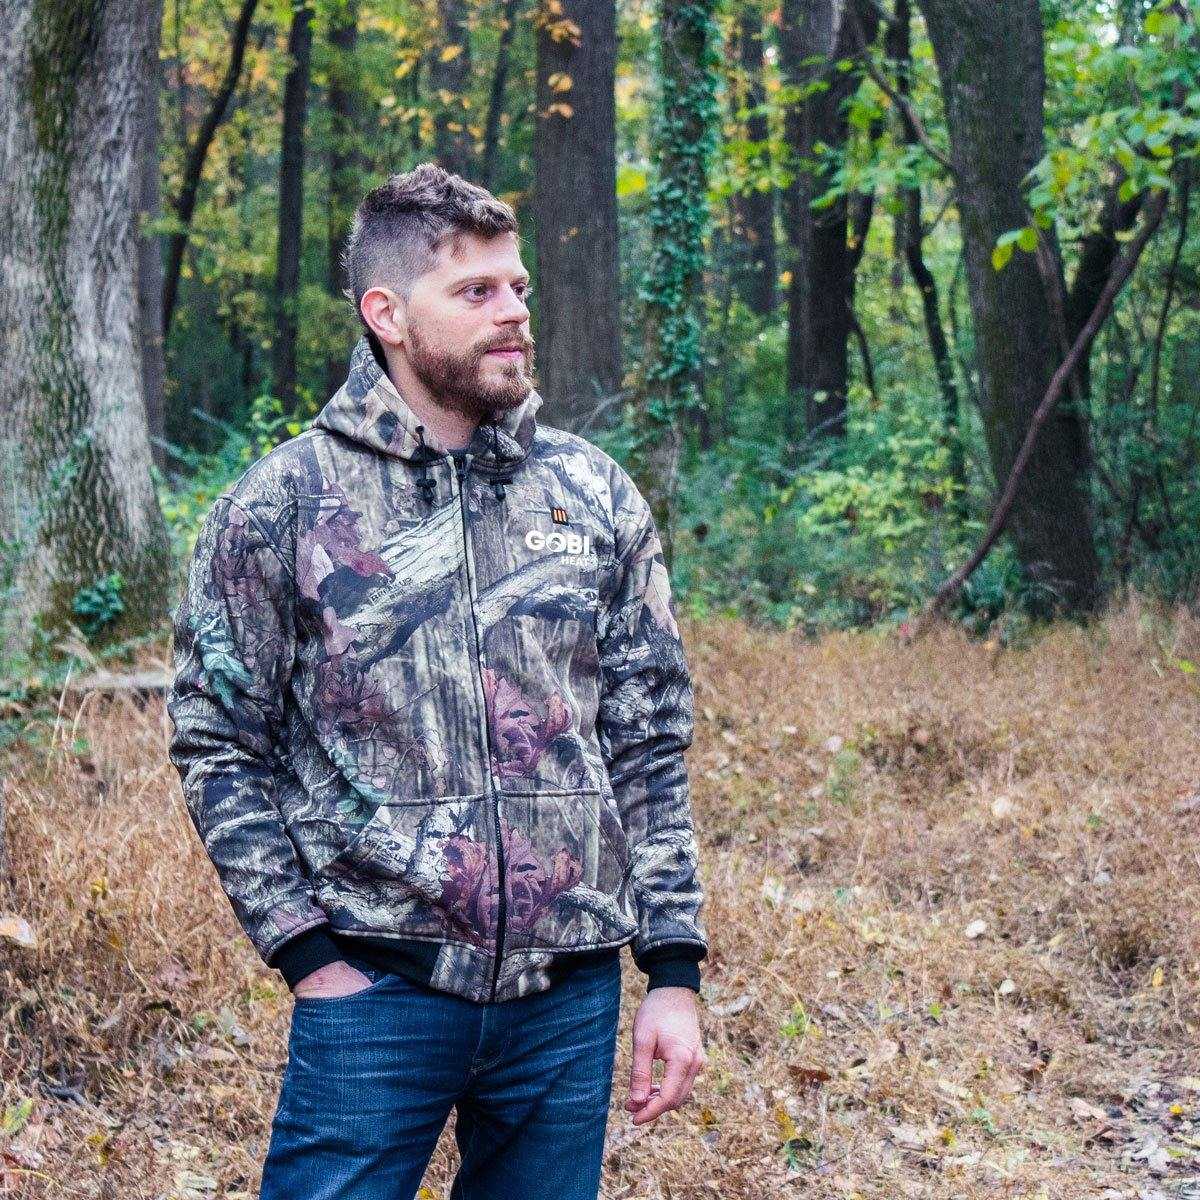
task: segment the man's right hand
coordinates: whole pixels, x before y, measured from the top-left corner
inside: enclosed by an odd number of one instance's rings
[[[298,998],[335,998],[349,995],[372,986],[372,980],[343,960],[337,960],[321,967],[302,978],[293,989],[293,995]]]

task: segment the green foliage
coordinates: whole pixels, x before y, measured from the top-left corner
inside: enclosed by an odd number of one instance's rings
[[[698,460],[687,481],[681,518],[679,584],[686,603],[708,611],[740,610],[762,620],[809,629],[852,626],[906,616],[944,578],[948,556],[963,549],[968,530],[954,528],[946,515],[958,488],[947,472],[948,458],[932,399],[902,394],[879,410],[861,402],[853,407],[845,444],[820,446],[794,475],[787,477],[777,451],[751,439],[736,438]]]
[[[81,627],[86,637],[92,638],[121,613],[125,607],[120,595],[124,582],[120,572],[112,572],[107,576],[78,591],[72,602],[72,609],[81,619]]]
[[[700,404],[696,382],[701,362],[701,312],[696,293],[706,260],[704,240],[709,220],[707,190],[708,164],[716,145],[718,32],[710,3],[671,1],[664,5],[656,56],[659,97],[655,110],[652,140],[659,157],[659,173],[649,189],[650,262],[638,292],[655,335],[642,369],[647,395],[644,408],[648,433],[672,425]]]

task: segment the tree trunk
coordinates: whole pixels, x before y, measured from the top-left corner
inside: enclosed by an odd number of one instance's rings
[[[139,234],[137,244],[137,280],[139,315],[139,339],[143,376],[143,391],[153,461],[160,470],[166,469],[165,434],[165,363],[162,313],[164,278],[161,240],[158,233],[146,227],[159,219],[161,204],[161,169],[159,160],[161,71],[159,53],[161,38],[162,2],[145,4],[145,15],[150,24],[146,39],[148,51],[138,145],[140,181],[139,210]]]
[[[920,296],[926,333],[942,398],[945,420],[943,438],[949,454],[949,474],[959,487],[955,508],[961,510],[967,483],[958,394],[950,350],[941,319],[936,281],[924,258],[924,229],[920,186],[900,188],[901,207],[895,223],[900,237],[900,261],[906,265]],[[909,0],[897,0],[894,16],[886,33],[888,55],[894,64],[896,92],[910,103],[912,90],[911,11]],[[913,148],[920,144],[911,122],[898,118],[899,134],[906,146]]]
[[[217,131],[227,115],[230,103],[241,77],[252,21],[258,0],[243,0],[233,34],[229,61],[223,79],[187,152],[182,185],[174,206],[180,226],[169,238],[167,267],[164,286],[163,317],[164,336],[169,332],[175,309],[184,255],[197,202],[205,162]],[[186,72],[180,70],[180,80],[186,80]]]
[[[791,418],[784,431],[787,442],[796,444],[804,433],[843,434],[845,429],[853,268],[847,240],[848,205],[844,196],[815,211],[811,203],[830,186],[828,168],[816,158],[819,147],[841,149],[848,139],[848,124],[841,108],[860,83],[860,71],[839,71],[835,64],[852,54],[858,38],[845,0],[783,0],[780,34],[781,64],[787,82],[809,92],[800,102],[788,106],[785,113],[785,138],[796,174],[785,194],[789,249],[787,388],[798,401],[786,409]],[[863,4],[858,17],[867,43],[873,40],[878,24],[878,11],[873,4]]]
[[[331,296],[342,300],[347,283],[342,269],[341,258],[361,189],[363,169],[359,148],[361,136],[361,90],[357,51],[358,29],[358,0],[343,0],[331,19],[330,38],[331,45],[329,97],[330,121],[328,224],[328,286]],[[330,395],[340,387],[345,378],[346,364],[344,355],[332,355],[326,362],[325,392]]]
[[[1044,152],[1044,45],[1038,0],[1017,0],[998,22],[991,0],[919,0],[932,42],[942,86],[957,188],[980,383],[979,404],[992,466],[999,485],[1007,480],[1031,420],[1063,355],[1051,310],[1034,255],[1018,251],[1001,271],[990,260],[999,234],[1028,225],[1030,217],[1019,184]],[[1031,581],[1049,590],[1068,611],[1094,610],[1100,598],[1099,566],[1094,542],[1086,414],[1066,400],[1055,409],[1038,438],[1013,504],[1009,525],[1017,555]]]
[[[752,312],[762,317],[773,311],[776,303],[776,282],[775,191],[772,187],[764,191],[756,188],[745,194],[735,192],[731,202],[733,235],[736,240],[736,251],[733,257],[733,280],[737,292]],[[762,10],[754,4],[747,3],[742,6],[736,27],[737,47],[742,86],[734,91],[734,122],[742,126],[736,110],[743,105],[752,111],[744,121],[744,135],[749,142],[766,143],[769,137],[767,113],[753,111],[765,104],[763,26]]]
[[[539,390],[547,397],[547,421],[576,432],[587,428],[598,407],[621,388],[619,259],[615,167],[615,68],[617,45],[614,0],[567,0],[559,15],[539,14],[537,37],[537,81],[534,141],[534,220],[536,244]],[[565,36],[570,21],[579,29],[575,36]]]
[[[489,103],[485,127],[481,178],[480,183],[490,190],[493,186],[499,141],[499,130],[503,113],[518,0],[506,0],[501,18],[502,25],[498,42],[497,57],[489,95]]]
[[[288,42],[289,67],[284,93],[277,250],[276,292],[277,315],[273,355],[273,378],[275,394],[286,412],[294,412],[296,404],[298,301],[303,225],[305,130],[311,57],[313,8],[306,4],[294,9]]]
[[[13,665],[37,646],[36,629],[51,637],[88,622],[72,608],[79,590],[119,571],[107,594],[124,605],[107,620],[93,610],[95,644],[106,644],[161,627],[172,577],[169,541],[152,484],[138,332],[136,221],[142,180],[137,149],[157,17],[151,10],[158,0],[118,3],[113,0],[6,0],[0,55],[0,315],[5,333],[5,353],[0,362],[0,562],[0,659]]]
[[[701,410],[703,308],[701,286],[705,261],[704,240],[709,221],[707,202],[708,172],[717,126],[716,84],[717,50],[713,0],[660,0],[656,54],[657,97],[652,135],[652,154],[658,171],[650,192],[650,259],[641,290],[644,299],[644,344],[635,417],[638,437],[632,465],[634,478],[652,509],[668,563],[673,555],[673,513],[685,422]]]
[[[430,64],[430,88],[435,101],[435,159],[446,171],[471,178],[471,165],[474,159],[472,140],[468,126],[470,120],[468,91],[471,77],[471,51],[465,0],[438,0],[438,10],[441,29],[441,44],[436,50]]]

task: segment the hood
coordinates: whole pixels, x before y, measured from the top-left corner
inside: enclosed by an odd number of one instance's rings
[[[353,349],[347,380],[318,413],[312,425],[340,434],[382,453],[419,463],[426,456],[421,452],[422,444],[439,455],[447,449],[428,428],[417,434],[422,422],[404,400],[388,375],[380,366],[364,334]],[[536,414],[544,398],[534,389],[519,406],[502,415],[498,420],[479,423],[467,447],[477,468],[486,473],[509,475],[527,456],[536,430]]]

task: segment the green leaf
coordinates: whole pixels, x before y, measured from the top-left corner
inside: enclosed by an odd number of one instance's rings
[[[992,262],[993,268],[997,271],[1001,270],[1007,265],[1013,254],[1014,250],[1013,241],[1008,243],[998,242],[992,253]]]
[[[1028,226],[1021,230],[1017,239],[1017,243],[1022,250],[1028,252],[1032,252],[1036,250],[1038,241],[1037,232],[1033,226]]]
[[[26,1097],[14,1105],[10,1105],[5,1108],[2,1121],[0,1121],[0,1132],[10,1137],[16,1135],[27,1122],[33,1107],[33,1101],[32,1097]]]

